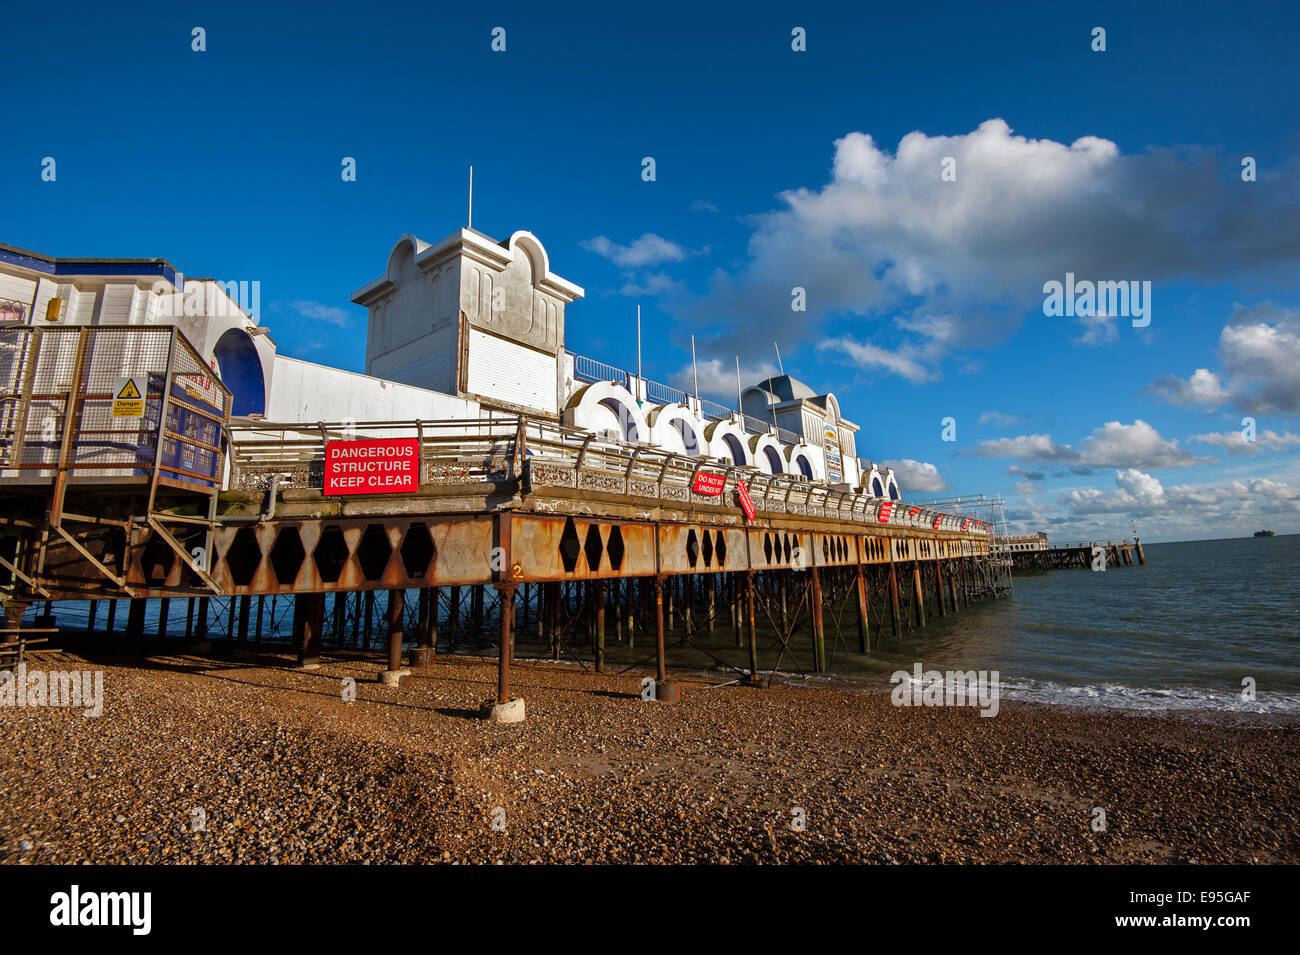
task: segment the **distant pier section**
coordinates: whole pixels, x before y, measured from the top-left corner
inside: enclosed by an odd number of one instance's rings
[[[1010,559],[1014,572],[1040,571],[1079,568],[1100,570],[1104,567],[1131,566],[1135,563],[1145,567],[1146,559],[1140,538],[1102,542],[1097,541],[1076,543],[1065,545],[1051,545],[1045,533],[1031,535],[999,537],[992,544],[995,555]]]

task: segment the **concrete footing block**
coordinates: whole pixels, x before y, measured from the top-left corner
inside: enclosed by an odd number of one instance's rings
[[[410,675],[410,669],[404,668],[398,671],[386,670],[379,671],[378,682],[384,686],[397,687],[403,678]]]
[[[305,671],[310,671],[319,669],[321,665],[317,662],[313,662],[309,661],[298,664],[297,669]]]
[[[482,705],[480,710],[482,717],[490,722],[501,723],[515,723],[524,722],[526,713],[525,702],[522,698],[514,698],[505,703],[500,703],[494,700],[485,701]]]
[[[412,668],[426,668],[430,666],[433,660],[434,654],[433,648],[429,647],[418,647],[410,649],[410,662]]]
[[[655,686],[655,700],[659,702],[678,702],[680,698],[680,691],[679,686],[675,681],[666,680],[664,681],[656,681]]]

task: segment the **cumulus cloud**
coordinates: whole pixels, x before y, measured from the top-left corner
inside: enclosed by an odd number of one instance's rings
[[[698,360],[695,369],[698,373],[700,394],[720,400],[729,407],[734,404],[737,392],[736,365],[732,362],[726,362],[719,359]],[[760,362],[756,364],[742,364],[740,370],[740,382],[746,388],[779,373],[775,363]],[[688,363],[669,376],[669,384],[693,394],[694,378],[692,366]]]
[[[1189,436],[1188,440],[1207,444],[1224,449],[1231,455],[1255,454],[1266,451],[1283,450],[1300,444],[1300,436],[1287,431],[1279,433],[1268,428],[1257,434],[1253,441],[1247,441],[1242,431],[1216,432]]]
[[[885,467],[894,469],[901,489],[907,494],[946,491],[949,486],[940,474],[937,467],[931,463],[909,459],[886,460],[880,463]]]
[[[1236,304],[1228,322],[1221,331],[1217,352],[1224,369],[1222,374],[1199,368],[1186,380],[1173,376],[1158,377],[1145,390],[1175,405],[1216,408],[1227,404],[1249,414],[1293,413],[1300,410],[1300,309],[1283,308],[1265,302],[1250,306]]]
[[[695,301],[683,317],[695,325],[712,321],[730,327],[728,348],[746,355],[774,338],[807,338],[825,333],[824,325],[852,317],[878,321],[877,333],[854,333],[857,350],[845,349],[845,358],[863,360],[865,369],[929,378],[950,349],[987,344],[1041,305],[1043,283],[1072,272],[1082,280],[1208,281],[1286,274],[1300,259],[1300,237],[1292,225],[1300,215],[1300,179],[1287,168],[1265,171],[1271,189],[1242,190],[1214,156],[1204,151],[1153,150],[1123,155],[1111,140],[1085,135],[1068,144],[1016,135],[1002,119],[990,119],[969,133],[948,136],[909,132],[891,153],[863,132],[853,132],[836,141],[831,179],[825,186],[784,191],[778,210],[755,217],[747,262],[734,272],[716,271],[708,295]],[[962,316],[943,337],[907,332],[900,322],[915,312]],[[791,289],[806,289],[808,312],[791,312]],[[955,160],[956,182],[944,182],[939,171],[948,156]],[[1111,334],[1100,323],[1083,334],[1102,342]],[[910,337],[915,350],[910,354],[897,347]]]
[[[695,253],[674,242],[652,233],[645,233],[626,245],[619,245],[603,235],[581,242],[582,247],[610,261],[619,267],[632,269],[649,267],[669,262],[681,262]]]
[[[1202,529],[1218,524],[1261,516],[1295,517],[1300,514],[1300,488],[1262,477],[1215,486],[1180,485],[1166,489],[1158,479],[1134,468],[1116,471],[1114,490],[1104,490],[1092,488],[1063,492],[1061,500],[1072,516],[1119,515],[1132,518],[1165,515],[1183,520]]]
[[[982,441],[967,455],[984,458],[1011,458],[1027,463],[1053,463],[1068,466],[1077,473],[1087,473],[1094,468],[1136,468],[1147,469],[1181,467],[1210,462],[1213,458],[1199,458],[1192,452],[1179,446],[1177,439],[1165,439],[1147,422],[1137,418],[1132,424],[1110,421],[1097,428],[1076,447],[1066,444],[1058,444],[1047,434],[1036,434]]]
[[[300,301],[291,302],[291,308],[301,315],[311,319],[340,327],[346,326],[350,320],[350,315],[348,311],[342,308],[313,301]]]

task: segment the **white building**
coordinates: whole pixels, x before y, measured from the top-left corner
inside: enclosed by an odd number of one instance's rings
[[[744,391],[742,414],[565,351],[564,309],[584,295],[582,288],[552,273],[546,250],[533,234],[520,230],[501,242],[472,229],[460,229],[434,244],[406,234],[392,247],[381,275],[353,293],[352,301],[368,309],[365,375],[280,356],[268,329],[259,324],[259,283],[187,279],[163,259],[61,259],[0,245],[0,325],[176,325],[234,394],[232,414],[276,422],[476,420],[490,408],[558,421],[619,442],[646,444],[688,457],[707,457],[773,474],[790,474],[883,497],[899,497],[896,479],[856,457],[856,425],[841,416],[838,401],[787,376],[768,379]]]

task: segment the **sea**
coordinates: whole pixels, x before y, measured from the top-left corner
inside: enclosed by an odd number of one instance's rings
[[[806,627],[784,651],[771,627],[759,626],[760,668],[784,681],[832,681],[883,689],[896,671],[997,670],[1002,698],[1068,706],[1139,711],[1211,711],[1300,715],[1300,534],[1273,537],[1144,544],[1147,565],[1026,573],[1015,576],[1012,598],[985,600],[942,618],[931,612],[926,627],[900,637],[874,636],[868,654],[858,653],[855,611],[851,601],[835,623],[835,612],[827,611],[829,672],[813,675]],[[736,678],[749,659],[729,623],[719,620],[712,634],[702,630],[686,640],[680,622],[667,637],[669,666],[713,673],[720,683]],[[653,641],[642,631],[630,647],[615,636],[611,615],[606,638],[607,669],[631,671],[653,664]],[[267,598],[263,611],[263,640],[287,644],[291,629],[291,602]],[[86,625],[87,604],[68,602],[53,607],[60,626],[79,630]],[[210,632],[219,638],[229,621],[228,604],[214,598]],[[174,636],[185,630],[185,601],[173,601],[167,630]],[[585,644],[564,651],[560,662],[591,666],[590,647]],[[461,643],[456,652],[494,656],[494,641],[488,636],[476,643]],[[522,633],[515,655],[522,660],[546,654]],[[145,633],[155,632],[158,602],[149,601]],[[118,606],[117,629],[126,626],[126,601]],[[370,649],[384,646],[378,622]],[[100,602],[97,625],[103,632],[106,602]],[[385,594],[379,593],[376,610],[380,620]],[[30,626],[39,604],[30,609],[24,625]]]

